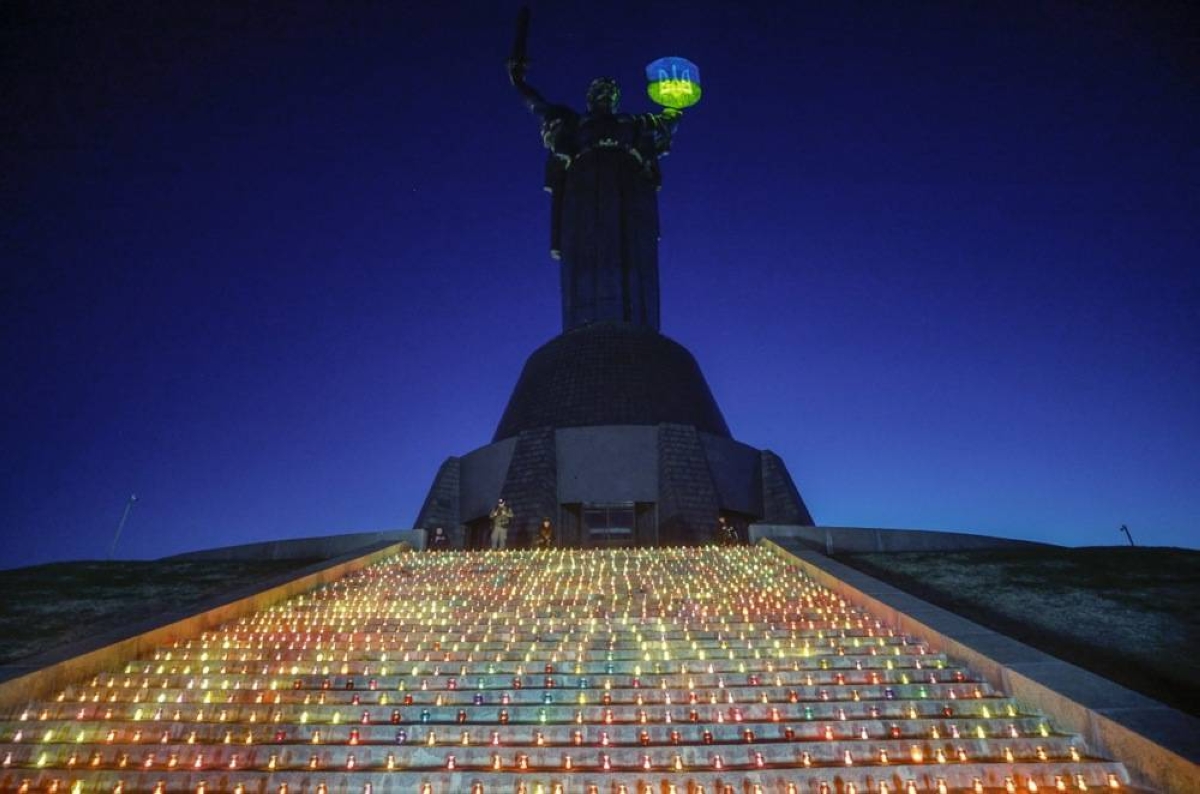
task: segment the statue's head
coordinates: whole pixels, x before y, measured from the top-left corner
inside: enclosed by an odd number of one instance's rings
[[[593,80],[589,86],[587,93],[586,101],[589,112],[603,112],[612,113],[616,111],[620,100],[620,89],[615,79],[610,77],[600,77]]]

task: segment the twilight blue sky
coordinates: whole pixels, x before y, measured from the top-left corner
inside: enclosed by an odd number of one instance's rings
[[[117,553],[137,558],[244,541],[410,526],[441,459],[487,444],[526,355],[559,331],[557,270],[546,252],[548,211],[538,130],[503,75],[518,3],[123,3],[9,2],[0,7],[0,249],[5,267],[0,298],[0,432],[0,566],[104,556],[128,494],[140,496]],[[737,438],[782,454],[817,520],[823,524],[957,529],[1072,544],[1118,544],[1123,521],[1141,544],[1197,546],[1200,499],[1200,196],[1198,19],[1187,3],[913,3],[547,2],[533,2],[530,81],[550,97],[579,105],[590,77],[612,73],[625,87],[625,110],[649,110],[641,68],[659,55],[680,54],[701,65],[705,101],[687,113],[663,175],[662,329],[695,353]]]

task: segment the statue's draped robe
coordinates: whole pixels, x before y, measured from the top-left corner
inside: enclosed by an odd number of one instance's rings
[[[599,114],[580,115],[565,107],[530,103],[533,110],[541,117],[543,140],[550,153],[545,184],[552,194],[551,253],[560,260],[564,330],[599,321],[630,322],[659,329],[658,243],[659,233],[657,193],[660,182],[657,158],[667,152],[676,121],[661,115]]]

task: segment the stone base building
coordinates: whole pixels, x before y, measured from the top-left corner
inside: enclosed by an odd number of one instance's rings
[[[414,526],[421,528],[445,527],[455,547],[476,548],[486,545],[489,511],[503,497],[516,513],[508,545],[527,546],[543,517],[555,523],[557,544],[572,547],[696,544],[711,541],[719,515],[743,531],[750,522],[813,525],[813,520],[780,457],[734,440],[694,357],[684,347],[645,324],[602,322],[569,329],[530,355],[490,444],[443,462]]]

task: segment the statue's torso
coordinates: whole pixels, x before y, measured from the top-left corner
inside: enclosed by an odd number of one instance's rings
[[[547,161],[545,186],[552,195],[551,253],[562,262],[563,322],[566,330],[594,322],[605,321],[640,324],[658,330],[659,324],[657,247],[659,226],[656,194],[661,181],[657,160],[668,152],[679,114],[578,113],[566,106],[547,103],[533,90],[518,83],[530,109],[540,119],[542,142],[551,154]]]
[[[637,150],[639,126],[636,122],[636,118],[627,114],[611,115],[599,116],[584,115],[580,120],[577,138],[580,152],[599,147]]]
[[[592,152],[599,150],[614,150],[626,153],[642,163],[652,161],[656,156],[653,137],[646,134],[646,126],[642,117],[629,114],[590,114],[578,115],[571,113],[547,119],[543,131],[546,146],[551,152],[569,163]]]

